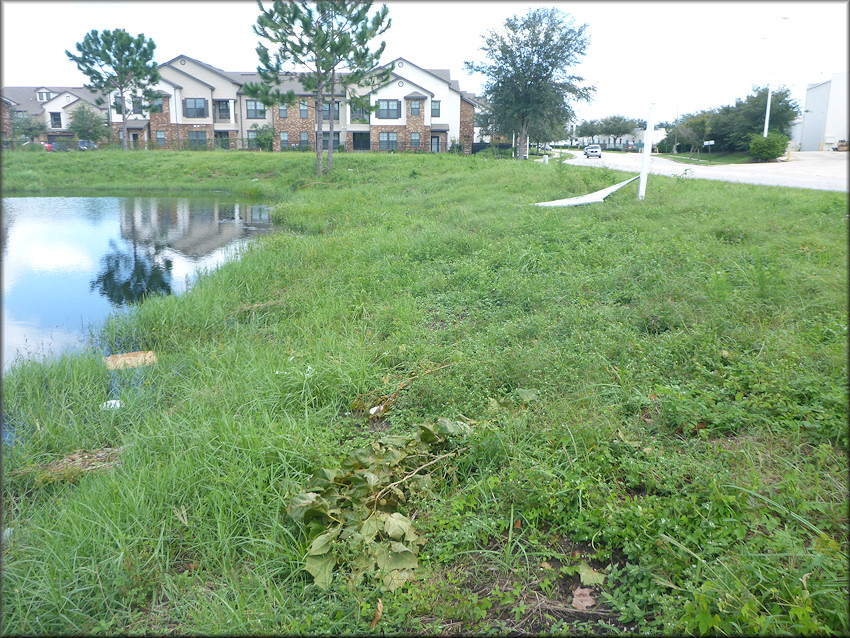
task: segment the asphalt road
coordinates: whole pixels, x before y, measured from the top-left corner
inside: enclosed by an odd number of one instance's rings
[[[821,152],[791,152],[789,161],[784,157],[775,162],[744,164],[711,165],[678,163],[661,157],[651,156],[649,174],[765,185],[848,192],[848,152],[825,151]],[[580,152],[574,159],[564,160],[566,164],[586,166],[606,166],[612,169],[636,173],[641,172],[642,153],[603,152],[602,158],[587,158]]]

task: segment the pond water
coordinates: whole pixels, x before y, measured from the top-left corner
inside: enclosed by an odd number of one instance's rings
[[[269,207],[225,197],[3,197],[2,205],[2,356],[4,372],[17,360],[83,348],[91,326],[101,323],[108,315],[139,301],[147,294],[179,294],[191,286],[198,273],[220,265],[253,236],[270,231]]]

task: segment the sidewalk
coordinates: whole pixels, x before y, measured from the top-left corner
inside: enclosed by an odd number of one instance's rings
[[[743,183],[848,192],[848,152],[823,151],[819,152],[792,152],[788,162],[785,156],[776,162],[718,165],[681,163],[653,155],[650,159],[650,174]],[[577,154],[575,158],[563,161],[571,165],[606,167],[617,170],[640,173],[643,155],[639,153],[603,152],[602,159],[586,159],[580,151],[569,151]]]

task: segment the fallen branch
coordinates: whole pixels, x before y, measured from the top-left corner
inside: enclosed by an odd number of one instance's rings
[[[382,496],[393,488],[396,487],[416,474],[427,467],[434,464],[442,459],[452,456],[469,449],[468,447],[462,449],[447,453],[438,457],[419,467],[412,471],[401,479],[395,482],[390,484],[384,488],[375,496],[373,506],[373,512],[375,512]]]

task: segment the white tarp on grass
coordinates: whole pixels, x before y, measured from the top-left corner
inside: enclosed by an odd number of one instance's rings
[[[615,185],[590,194],[576,197],[539,203],[535,205],[542,206],[554,207],[567,206],[573,206],[586,204],[599,203],[603,202],[607,196],[631,182],[641,177],[638,175]]]

